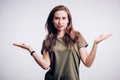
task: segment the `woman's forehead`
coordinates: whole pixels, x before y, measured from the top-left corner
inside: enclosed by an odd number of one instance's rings
[[[55,16],[67,16],[67,12],[64,10],[59,10],[55,12],[54,15]]]

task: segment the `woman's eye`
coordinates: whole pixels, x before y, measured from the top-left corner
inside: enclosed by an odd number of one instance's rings
[[[60,19],[57,17],[55,17],[55,20]]]
[[[67,18],[65,17],[62,18],[63,20]]]

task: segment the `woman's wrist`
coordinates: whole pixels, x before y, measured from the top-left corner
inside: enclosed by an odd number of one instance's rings
[[[31,53],[33,50],[34,49],[30,48],[27,50]]]
[[[35,53],[35,50],[34,50],[30,52],[31,56]]]
[[[94,45],[93,43],[94,47],[96,47],[98,46],[98,43],[94,41]]]
[[[94,44],[98,45],[99,41],[98,42],[96,38],[94,41]]]
[[[35,54],[35,50],[33,50],[30,46],[28,50],[29,51],[31,56],[33,55],[34,52]]]

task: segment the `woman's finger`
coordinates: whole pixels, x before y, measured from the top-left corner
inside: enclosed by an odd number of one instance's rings
[[[13,43],[13,45],[19,47],[23,47],[21,48],[25,47],[25,44],[19,44]]]
[[[106,35],[105,39],[109,38],[109,37],[113,35],[111,34],[107,34],[109,35]]]
[[[20,44],[14,43],[12,44],[15,46],[20,46]]]

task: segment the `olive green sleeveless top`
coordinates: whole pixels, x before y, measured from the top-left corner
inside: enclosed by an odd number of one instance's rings
[[[81,39],[80,43],[76,44],[77,52],[76,50],[72,51],[74,50],[69,50],[66,45],[64,41],[63,42],[63,38],[57,38],[56,43],[56,44],[52,49],[52,53],[49,53],[50,57],[51,63],[50,69],[46,72],[45,79],[46,80],[79,80],[79,68],[80,60],[80,56],[78,52],[78,49],[82,47],[86,47],[87,45],[87,44],[84,38],[82,36],[82,41]],[[41,52],[43,52],[44,48],[44,43],[43,41],[43,46]]]

